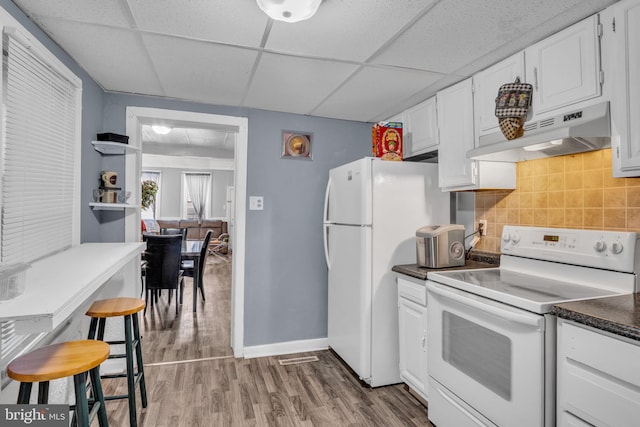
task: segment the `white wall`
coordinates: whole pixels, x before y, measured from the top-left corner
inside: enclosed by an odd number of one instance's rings
[[[212,183],[209,202],[210,202],[208,218],[212,218],[227,219],[226,206],[226,188],[233,185],[233,171],[223,170],[211,170],[178,168],[156,167],[146,166],[142,169],[147,170],[157,171],[161,173],[160,191],[159,190],[158,201],[159,205],[157,215],[159,219],[181,218],[181,208],[182,204],[184,187],[183,182],[183,173],[191,171],[206,172],[210,172],[212,176]]]

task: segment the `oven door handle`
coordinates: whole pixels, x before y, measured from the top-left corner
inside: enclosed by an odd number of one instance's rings
[[[428,283],[427,290],[434,295],[449,299],[463,305],[475,308],[484,312],[489,313],[500,318],[535,328],[541,330],[543,329],[543,317],[531,315],[531,317],[508,310],[502,309],[493,305],[484,303],[448,290],[443,286],[430,281]]]

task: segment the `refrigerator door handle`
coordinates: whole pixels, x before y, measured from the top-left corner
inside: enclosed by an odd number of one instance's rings
[[[325,258],[328,269],[331,270],[330,259],[329,261],[329,256],[328,237],[330,224],[325,223],[324,225],[323,223],[323,232],[324,250]]]
[[[323,223],[327,223],[329,220],[329,197],[331,185],[331,177],[329,176],[325,192],[324,203]]]
[[[329,270],[331,269],[329,257],[329,242],[328,244],[329,225],[330,225],[328,216],[329,214],[329,197],[331,186],[331,178],[329,175],[325,192],[324,204],[323,221],[323,235],[324,249],[325,259],[327,266]]]

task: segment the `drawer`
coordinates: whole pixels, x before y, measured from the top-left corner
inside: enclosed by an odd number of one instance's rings
[[[640,341],[637,345],[600,333],[596,329],[579,326],[561,320],[562,335],[561,351],[564,356],[582,364],[595,368],[603,373],[640,387]]]
[[[397,281],[398,287],[398,297],[405,298],[423,306],[426,306],[426,286],[424,282],[420,283],[417,283],[398,277]]]

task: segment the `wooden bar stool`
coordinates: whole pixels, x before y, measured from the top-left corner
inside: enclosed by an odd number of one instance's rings
[[[14,380],[20,381],[20,385],[17,404],[28,404],[30,398],[33,382],[39,382],[38,397],[38,404],[48,404],[49,381],[73,376],[76,402],[74,406],[77,420],[81,426],[88,426],[97,413],[100,427],[106,427],[108,424],[99,370],[99,365],[109,357],[110,346],[103,342],[94,340],[81,340],[61,343],[40,348],[15,359],[7,365],[7,375]],[[88,400],[86,384],[88,372],[91,379],[92,399]]]
[[[125,345],[125,354],[111,354],[109,359],[126,358],[126,374],[101,375],[102,379],[120,378],[127,377],[127,394],[105,396],[105,400],[128,399],[130,426],[137,426],[135,388],[139,385],[143,409],[147,407],[147,400],[138,317],[137,313],[143,310],[146,302],[142,299],[121,297],[95,301],[86,313],[91,319],[89,334],[89,339],[104,340],[104,334],[106,319],[112,317],[124,317],[124,327],[125,337],[124,341],[105,341],[110,345]],[[138,368],[134,370],[134,356]]]

